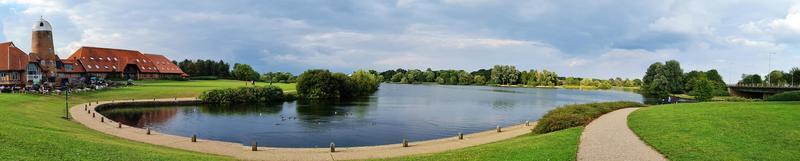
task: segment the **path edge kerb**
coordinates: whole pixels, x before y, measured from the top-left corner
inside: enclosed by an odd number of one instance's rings
[[[147,130],[122,124],[109,119],[97,112],[98,109],[107,108],[113,108],[119,106],[144,105],[191,105],[202,104],[201,100],[194,98],[171,98],[167,99],[138,99],[103,101],[96,101],[75,105],[69,109],[72,120],[94,130],[129,140],[179,149],[203,153],[229,156],[245,160],[321,160],[364,159],[386,158],[440,152],[485,144],[508,139],[530,133],[532,128],[536,126],[536,122],[530,122],[529,127],[524,123],[501,128],[503,132],[498,133],[495,129],[469,134],[464,134],[464,140],[458,140],[457,136],[430,140],[409,142],[409,147],[402,147],[402,143],[382,145],[353,147],[337,147],[335,153],[331,153],[329,148],[297,148],[257,147],[258,151],[253,152],[249,146],[238,143],[202,139],[198,138],[196,142],[191,142],[191,138],[182,136],[161,133],[153,131],[148,135]],[[100,122],[101,118],[105,121]]]

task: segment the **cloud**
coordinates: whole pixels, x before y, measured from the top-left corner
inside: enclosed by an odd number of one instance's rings
[[[605,0],[581,2],[538,0],[506,1],[468,0],[327,1],[299,0],[210,2],[182,0],[141,2],[137,1],[51,0],[0,0],[2,39],[13,41],[24,49],[30,48],[30,24],[42,15],[53,24],[57,53],[65,57],[81,46],[95,46],[131,49],[163,54],[174,59],[222,59],[226,61],[252,64],[259,71],[287,71],[297,73],[310,68],[328,68],[343,72],[364,68],[380,70],[399,68],[477,69],[499,64],[517,65],[519,69],[549,69],[567,76],[585,76],[598,78],[619,77],[640,78],[650,63],[672,59],[680,60],[686,70],[717,68],[731,82],[743,73],[764,73],[768,59],[766,53],[774,52],[783,59],[774,59],[775,66],[784,70],[795,65],[800,57],[792,54],[800,47],[800,3],[789,0],[761,1],[749,0],[725,2],[701,1],[669,1]]]

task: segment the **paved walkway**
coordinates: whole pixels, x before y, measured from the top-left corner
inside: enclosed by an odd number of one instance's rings
[[[341,160],[364,159],[394,157],[418,154],[441,152],[499,141],[530,133],[530,129],[536,125],[534,121],[528,127],[523,124],[502,128],[502,132],[498,133],[494,130],[465,135],[463,140],[458,140],[457,136],[433,140],[417,142],[409,142],[409,147],[403,147],[399,144],[360,147],[336,148],[336,152],[331,153],[329,148],[282,148],[258,147],[258,151],[251,151],[251,146],[235,143],[198,139],[195,143],[188,137],[178,136],[160,133],[153,131],[148,136],[145,129],[138,128],[122,125],[122,128],[118,128],[118,123],[105,118],[104,122],[100,122],[102,116],[94,110],[98,102],[92,102],[91,105],[83,104],[74,106],[69,110],[74,120],[92,129],[108,134],[136,141],[169,147],[204,153],[228,156],[243,160]],[[134,102],[157,101],[193,101],[193,98],[176,98],[178,99],[136,100]],[[111,103],[111,101],[101,101],[100,104]],[[114,102],[133,102],[131,100]],[[95,118],[90,114],[95,112]]]
[[[577,160],[581,161],[585,160],[598,161],[663,161],[667,160],[658,152],[639,139],[639,137],[630,130],[627,123],[627,116],[631,113],[639,108],[627,108],[614,111],[606,114],[593,121],[586,127],[582,133],[578,150]]]

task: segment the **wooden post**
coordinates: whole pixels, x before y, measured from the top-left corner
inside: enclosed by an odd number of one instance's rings
[[[153,101],[156,101],[156,98],[153,98]]]
[[[87,110],[87,114],[92,114],[90,113],[92,112]]]
[[[463,132],[459,132],[458,135],[459,140],[463,140]]]
[[[122,128],[122,127],[121,123],[118,123],[118,128]]]
[[[525,126],[530,126],[530,122],[528,121],[526,121]]]
[[[331,153],[335,152],[335,144],[332,142],[331,141],[330,148],[330,152],[333,152]]]
[[[146,134],[149,135],[151,134],[151,129],[149,128],[147,128],[147,130]]]
[[[104,117],[101,117],[101,122],[104,122]]]
[[[499,125],[496,126],[496,131],[499,132],[501,132],[501,129]]]
[[[403,147],[408,147],[408,140],[407,139],[403,139],[402,144]]]
[[[84,110],[87,111],[88,111],[88,107],[85,106]]]
[[[92,113],[92,117],[95,118],[95,113]]]
[[[196,138],[197,140],[197,135],[195,134],[193,134],[191,140],[191,142],[196,142],[197,141]]]
[[[257,143],[254,139],[251,144],[251,150],[254,151],[258,151],[257,148]]]

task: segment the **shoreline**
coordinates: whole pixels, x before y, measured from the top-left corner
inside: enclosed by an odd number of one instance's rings
[[[244,160],[342,160],[388,158],[393,157],[440,152],[485,144],[508,139],[530,133],[536,122],[531,122],[530,127],[523,124],[510,126],[501,128],[502,132],[497,133],[495,129],[469,134],[464,134],[464,140],[458,140],[457,136],[422,141],[408,142],[409,147],[403,147],[401,143],[383,145],[348,147],[337,147],[335,152],[330,152],[330,148],[297,148],[275,147],[257,147],[257,151],[251,151],[252,147],[238,143],[212,140],[199,139],[195,142],[191,142],[191,138],[187,137],[160,133],[152,130],[149,136],[147,130],[124,125],[109,119],[98,113],[96,108],[103,108],[114,105],[151,104],[163,104],[196,103],[200,100],[193,98],[172,98],[168,99],[124,100],[90,102],[73,106],[69,110],[73,120],[91,129],[130,140],[180,149],[204,153],[228,156]],[[102,117],[105,122],[100,122]]]

